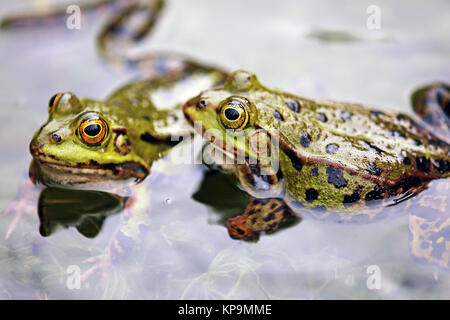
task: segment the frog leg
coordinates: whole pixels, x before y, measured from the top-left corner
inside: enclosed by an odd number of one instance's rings
[[[150,221],[150,214],[151,206],[149,194],[151,191],[142,186],[136,190],[136,194],[127,200],[125,208],[121,215],[120,223],[104,251],[100,255],[89,258],[82,262],[94,264],[81,276],[81,281],[86,281],[96,272],[101,271],[101,281],[104,286],[108,278],[108,274],[114,269],[114,267],[124,260],[131,254],[135,247],[139,246],[149,229]]]
[[[84,5],[80,8],[83,13],[106,7],[112,8],[112,16],[99,34],[97,47],[101,56],[111,65],[117,69],[137,70],[141,72],[140,79],[150,79],[159,76],[171,76],[178,78],[184,74],[189,74],[197,70],[202,71],[217,72],[225,80],[227,73],[214,67],[199,64],[184,55],[170,52],[158,52],[150,54],[133,54],[129,49],[141,41],[150,33],[157,22],[164,6],[165,0],[137,0],[123,1],[99,0]],[[0,21],[0,29],[10,29],[22,27],[39,27],[46,24],[65,25],[67,18],[67,6],[61,6],[49,10],[9,16]]]
[[[450,264],[450,217],[444,217],[430,221],[426,218],[414,215],[410,215],[409,220],[409,225],[411,236],[410,244],[411,252],[415,257],[436,265],[449,270]]]
[[[26,179],[24,183],[20,186],[16,196],[14,200],[0,213],[0,218],[3,218],[9,215],[14,215],[9,224],[8,230],[5,235],[5,239],[9,238],[15,229],[18,223],[25,213],[34,213],[36,209],[35,205],[39,196],[40,190],[35,187],[35,181],[34,176],[35,168],[32,163],[29,170],[29,175],[30,179]]]
[[[83,283],[89,280],[97,271],[102,270],[101,282],[103,286],[104,286],[107,276],[111,271],[111,267],[112,265],[110,259],[107,258],[110,257],[106,254],[102,254],[95,257],[92,257],[84,260],[83,263],[89,263],[93,264],[87,271],[82,274],[80,281]]]
[[[420,117],[427,128],[443,140],[449,142],[450,124],[450,85],[442,82],[436,82],[438,83],[433,83],[418,89],[411,95],[411,102],[415,113]]]
[[[99,0],[84,5],[80,8],[83,13],[107,7],[112,8],[112,16],[100,32],[97,45],[100,55],[111,65],[116,69],[136,70],[141,72],[141,78],[153,78],[160,75],[178,77],[182,74],[196,70],[220,71],[216,68],[199,65],[192,59],[180,54],[165,52],[140,55],[132,54],[129,49],[133,47],[148,35],[156,24],[164,6],[165,0],[137,0],[123,1]],[[67,6],[62,6],[44,11],[12,15],[0,20],[0,29],[10,29],[24,27],[39,27],[47,24],[53,25],[66,26],[67,14]],[[226,73],[220,70],[225,78]]]
[[[164,0],[148,0],[144,1],[131,1],[127,7],[117,11],[109,21],[111,21],[101,30],[98,40],[98,48],[101,56],[105,58],[112,66],[118,69],[124,68],[137,70],[141,72],[141,77],[145,79],[153,78],[159,76],[173,76],[177,78],[184,73],[190,73],[195,70],[212,71],[222,73],[222,77],[226,78],[226,72],[222,71],[215,67],[210,67],[198,64],[192,59],[180,54],[169,52],[158,52],[150,54],[132,54],[128,49],[134,46],[148,35],[157,21],[164,6]]]
[[[244,212],[240,215],[229,219],[225,224],[228,230],[229,234],[233,239],[250,240],[257,240],[261,233],[265,233],[269,234],[278,230],[283,223],[290,221],[299,222],[301,218],[293,211],[286,204],[282,199],[275,198],[257,199],[252,197]]]
[[[433,264],[445,269],[450,269],[450,201],[448,196],[450,192],[450,184],[444,180],[440,180],[430,185],[430,192],[423,193],[411,200],[406,209],[409,213],[410,249],[413,256],[422,261]]]

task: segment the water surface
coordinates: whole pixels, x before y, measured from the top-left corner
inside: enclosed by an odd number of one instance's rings
[[[199,165],[175,166],[165,159],[157,163],[151,176],[144,184],[151,190],[139,209],[148,215],[149,228],[141,240],[108,268],[100,268],[86,279],[77,291],[67,288],[68,266],[75,265],[85,274],[95,265],[89,258],[109,254],[124,218],[120,213],[105,218],[101,232],[94,238],[86,238],[73,227],[59,229],[47,237],[41,237],[37,212],[38,189],[27,194],[29,199],[20,210],[23,214],[12,233],[5,238],[15,215],[9,214],[0,219],[0,298],[57,299],[76,298],[199,299],[267,299],[390,298],[394,299],[449,298],[450,273],[435,266],[417,262],[409,251],[409,219],[406,213],[370,225],[338,224],[305,217],[300,224],[269,236],[263,236],[256,244],[231,240],[221,223],[226,215],[237,214],[244,196],[235,191],[230,207],[208,206],[192,198],[201,185],[206,170]],[[245,69],[256,73],[264,84],[312,98],[329,98],[363,103],[383,108],[409,112],[409,95],[415,87],[433,80],[450,81],[450,3],[446,1],[376,1],[381,10],[381,30],[368,30],[366,9],[373,1],[265,1],[259,0],[241,1],[171,0],[151,37],[143,45],[142,50],[172,50],[185,53],[200,60],[230,69]],[[0,130],[0,212],[11,203],[26,180],[29,161],[28,144],[33,133],[47,118],[47,101],[55,92],[71,91],[80,96],[102,98],[116,88],[134,77],[133,73],[114,71],[100,59],[95,50],[95,37],[107,16],[100,14],[85,21],[81,30],[67,30],[64,25],[0,32],[0,116],[2,123]],[[1,0],[0,16],[32,6],[47,5],[49,1],[12,1]],[[372,265],[380,267],[382,278],[380,290],[368,290],[366,269]]]

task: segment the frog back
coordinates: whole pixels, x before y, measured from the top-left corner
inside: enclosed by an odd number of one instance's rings
[[[328,207],[343,208],[351,206],[359,207],[367,201],[387,198],[392,195],[404,193],[413,188],[418,188],[431,179],[449,177],[449,145],[424,129],[409,116],[399,113],[389,113],[357,104],[327,101],[313,101],[277,91],[264,89],[251,95],[252,101],[256,106],[257,116],[256,126],[265,130],[271,135],[279,134],[280,154],[280,167],[287,186],[287,191],[293,201],[303,205],[322,208]]]
[[[184,120],[181,107],[184,101],[203,89],[216,86],[223,83],[226,75],[221,71],[205,67],[199,67],[192,70],[186,70],[180,75],[170,75],[132,82],[114,91],[106,100],[107,109],[102,111],[107,112],[109,117],[123,126],[115,129],[119,134],[126,135],[137,152],[150,163],[159,158],[186,137],[192,135],[192,129]]]

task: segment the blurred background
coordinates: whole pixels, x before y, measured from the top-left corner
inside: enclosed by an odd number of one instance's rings
[[[222,212],[191,198],[199,188],[205,171],[200,166],[170,168],[172,185],[158,180],[158,174],[147,180],[156,184],[149,197],[151,209],[151,227],[136,252],[105,272],[96,272],[77,290],[67,289],[66,282],[68,265],[79,265],[83,273],[93,265],[85,259],[105,254],[121,222],[120,214],[109,217],[98,237],[89,240],[72,228],[60,230],[45,238],[38,233],[39,220],[34,206],[27,207],[14,232],[7,240],[4,236],[14,218],[11,214],[1,218],[0,229],[0,298],[146,298],[150,299],[209,298],[219,299],[266,298],[302,299],[321,298],[449,298],[450,275],[447,271],[415,261],[409,252],[408,215],[370,225],[340,225],[306,219],[296,226],[270,236],[264,236],[256,243],[242,243],[229,238],[225,228],[219,225]],[[155,28],[139,49],[145,51],[174,51],[186,54],[199,61],[219,66],[228,70],[243,69],[256,73],[263,84],[310,98],[326,98],[363,103],[385,109],[401,110],[410,113],[409,95],[416,87],[431,81],[450,81],[450,1],[347,1],[189,0],[169,0]],[[71,91],[78,95],[102,99],[119,86],[136,77],[132,72],[114,70],[103,61],[96,51],[96,37],[109,16],[107,10],[83,15],[81,30],[68,30],[64,24],[0,31],[0,176],[0,211],[5,209],[17,195],[17,190],[26,180],[29,161],[28,144],[33,134],[47,118],[47,101],[56,92]],[[0,17],[59,4],[84,4],[76,1],[1,0]],[[383,273],[381,290],[369,290],[366,285],[368,265],[378,265]],[[366,22],[372,15],[366,11],[370,5],[380,8],[380,29],[369,29]],[[167,173],[168,164],[164,160],[157,164],[157,172]]]

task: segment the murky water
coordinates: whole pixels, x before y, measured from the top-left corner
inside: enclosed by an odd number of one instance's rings
[[[409,216],[404,214],[369,225],[337,224],[305,217],[301,223],[270,236],[262,236],[257,243],[244,243],[230,239],[222,223],[227,215],[238,213],[246,196],[235,190],[228,206],[208,206],[191,198],[201,186],[206,170],[199,165],[175,166],[166,159],[157,163],[151,176],[144,184],[149,189],[136,205],[136,210],[144,215],[149,227],[128,250],[129,254],[117,255],[114,245],[126,217],[118,213],[104,218],[102,230],[93,239],[84,236],[69,222],[46,237],[40,236],[37,209],[38,190],[28,191],[24,207],[14,207],[22,214],[12,233],[8,233],[17,216],[11,213],[0,218],[0,298],[141,298],[145,299],[188,298],[261,298],[320,298],[450,298],[450,272],[432,265],[418,262],[410,253]],[[409,111],[409,94],[415,87],[433,80],[450,81],[450,15],[450,3],[446,1],[376,1],[381,10],[381,30],[368,30],[366,8],[374,1],[241,1],[171,0],[157,27],[142,49],[174,50],[232,70],[242,68],[256,73],[263,83],[308,97],[329,98],[365,103],[383,108]],[[63,25],[4,32],[0,32],[0,138],[0,212],[7,208],[25,182],[29,163],[28,144],[33,133],[47,117],[47,101],[55,92],[72,91],[78,95],[101,98],[133,77],[131,73],[112,71],[98,56],[95,50],[95,37],[107,17],[100,14],[82,24],[82,30],[67,30]],[[3,1],[0,15],[34,6],[47,5],[48,1]],[[369,290],[367,268],[374,265],[381,271],[381,289]],[[72,266],[76,266],[85,277],[79,289],[72,289]],[[92,257],[111,257],[110,264],[103,265]],[[223,187],[213,181],[214,193],[218,199]]]

